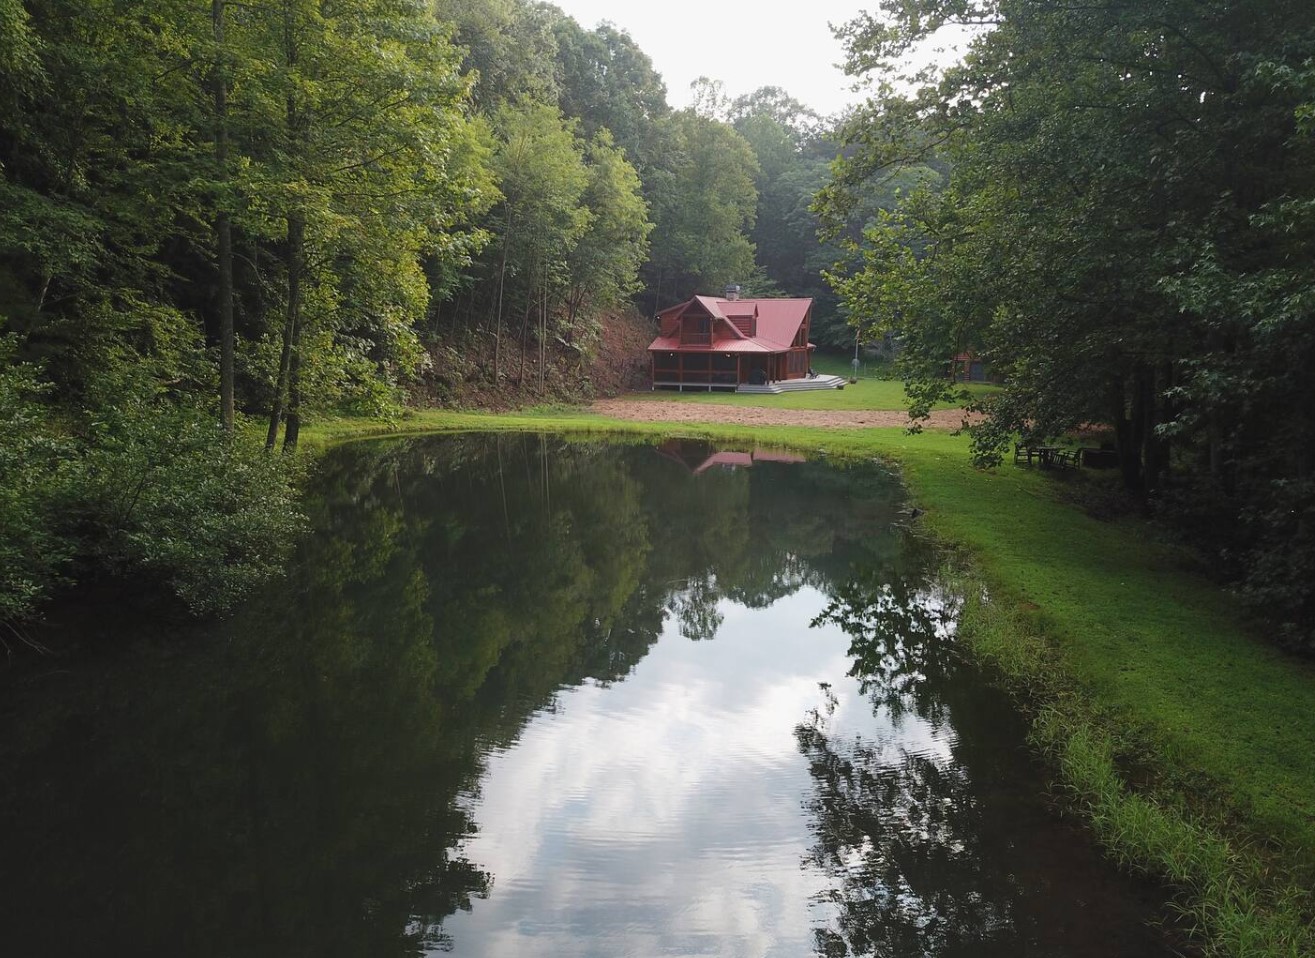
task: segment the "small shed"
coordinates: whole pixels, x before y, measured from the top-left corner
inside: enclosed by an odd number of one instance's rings
[[[953,357],[949,365],[949,376],[952,381],[959,382],[985,383],[995,381],[987,364],[976,354],[972,352],[960,352]]]

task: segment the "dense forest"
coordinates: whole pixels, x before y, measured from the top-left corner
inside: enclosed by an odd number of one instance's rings
[[[553,6],[521,0],[258,0],[243,2],[0,0],[0,526],[0,622],[17,623],[62,581],[126,576],[157,579],[198,613],[221,610],[279,566],[298,528],[293,461],[258,450],[295,449],[303,422],[325,414],[395,415],[412,398],[449,402],[473,382],[519,402],[583,397],[605,318],[647,312],[735,280],[753,290],[818,296],[838,342],[850,336],[820,275],[835,257],[817,245],[811,202],[834,152],[820,120],[778,88],[728,101],[714,82],[702,82],[694,108],[674,111],[652,62],[627,34],[605,23],[588,31]]]
[[[1174,0],[1070,6],[1043,0],[881,0],[840,30],[853,76],[869,83],[870,98],[841,118],[820,117],[776,86],[731,99],[717,80],[696,81],[689,108],[675,109],[647,53],[615,25],[586,29],[552,5],[524,0],[149,0],[0,0],[0,618],[7,642],[25,637],[20,623],[64,582],[153,580],[197,613],[223,610],[280,567],[300,527],[295,456],[302,424],[331,415],[396,416],[409,402],[459,402],[474,391],[509,404],[585,398],[605,327],[736,281],[750,294],[815,297],[814,340],[824,346],[891,343],[917,413],[944,399],[971,403],[984,417],[970,430],[980,463],[997,463],[1011,442],[1106,429],[1128,493],[1166,519],[1261,611],[1287,646],[1315,647],[1315,396],[1302,373],[1315,362],[1315,8],[1303,0]],[[968,27],[972,45],[954,66],[909,67],[910,57],[948,24]],[[947,375],[948,358],[967,353],[988,365],[1002,389],[970,398]]]

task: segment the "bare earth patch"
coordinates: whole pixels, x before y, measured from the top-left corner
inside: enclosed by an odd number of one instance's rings
[[[829,428],[906,427],[911,424],[905,411],[863,410],[818,410],[778,409],[767,406],[746,407],[703,403],[666,403],[649,400],[631,400],[617,398],[600,400],[592,404],[591,410],[599,415],[635,421],[693,423],[724,423],[738,425],[781,426],[808,426]],[[957,429],[963,424],[965,413],[961,410],[934,410],[929,418],[921,423],[926,428]]]

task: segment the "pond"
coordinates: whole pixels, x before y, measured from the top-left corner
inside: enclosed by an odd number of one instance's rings
[[[908,532],[898,478],[875,463],[842,468],[767,449],[716,450],[691,440],[627,446],[508,434],[352,444],[327,457],[309,504],[313,526],[287,576],[221,625],[164,626],[103,608],[61,627],[78,630],[83,654],[4,678],[0,759],[0,907],[8,955],[395,956],[443,952],[460,956],[1167,955],[1156,889],[1114,873],[1078,826],[1056,815],[1012,704],[959,653],[934,553]]]

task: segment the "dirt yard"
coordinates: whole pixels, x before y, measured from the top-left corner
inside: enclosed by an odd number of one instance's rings
[[[795,410],[685,402],[680,403],[645,400],[628,400],[622,397],[597,401],[591,405],[592,411],[608,417],[647,422],[719,423],[767,426],[811,426],[827,428],[902,427],[910,425],[906,413],[898,411],[856,410]],[[961,425],[965,415],[962,410],[937,410],[922,424],[927,428],[955,429]]]

